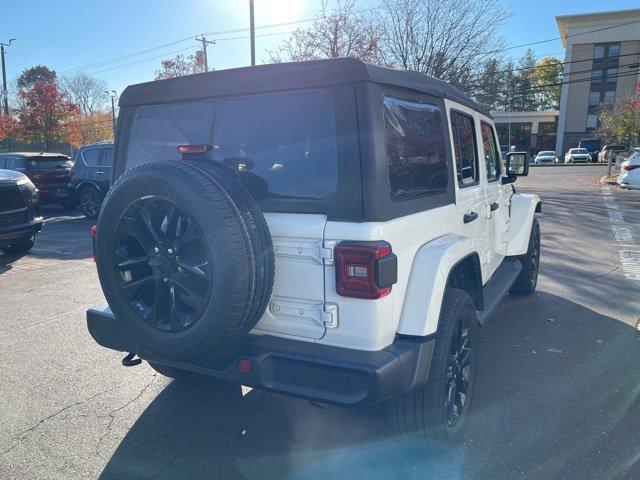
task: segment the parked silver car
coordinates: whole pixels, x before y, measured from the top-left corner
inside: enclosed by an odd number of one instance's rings
[[[534,157],[534,164],[558,164],[559,160],[557,156],[555,151],[541,151]]]

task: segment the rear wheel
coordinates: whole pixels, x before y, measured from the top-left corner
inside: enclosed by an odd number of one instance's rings
[[[87,186],[82,189],[78,197],[79,206],[83,214],[88,218],[95,218],[98,216],[103,200],[103,195],[98,189],[92,186]]]
[[[452,443],[459,441],[467,424],[473,396],[473,389],[475,378],[477,341],[476,343],[477,318],[471,297],[463,290],[448,288],[443,301],[432,361],[425,385],[390,401],[390,417],[396,429],[400,432],[416,439],[420,444],[425,445],[431,440]]]

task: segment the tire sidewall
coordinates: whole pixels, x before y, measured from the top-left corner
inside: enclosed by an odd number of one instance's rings
[[[446,323],[445,336],[438,352],[440,369],[436,372],[430,372],[437,375],[435,382],[435,392],[437,404],[436,427],[440,436],[451,442],[457,442],[463,434],[468,422],[471,407],[472,409],[477,372],[478,328],[477,316],[470,297],[466,292],[451,288],[446,295],[455,297],[455,304],[450,313],[451,318]],[[454,426],[449,426],[447,422],[447,411],[444,403],[447,389],[447,369],[449,353],[456,329],[460,321],[468,319],[471,332],[471,350],[470,381],[468,386],[467,397],[462,415]]]

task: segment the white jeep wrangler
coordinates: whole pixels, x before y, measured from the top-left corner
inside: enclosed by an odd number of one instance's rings
[[[449,441],[460,437],[472,400],[477,350],[476,332],[507,293],[528,294],[536,288],[541,237],[534,213],[541,210],[538,196],[514,193],[513,180],[529,171],[525,153],[509,153],[503,165],[491,115],[447,83],[416,73],[380,68],[347,58],[226,70],[131,86],[121,95],[114,167],[115,182],[105,200],[95,234],[95,253],[100,281],[108,304],[87,311],[88,329],[99,345],[129,353],[122,362],[128,366],[146,359],[158,372],[177,379],[205,376],[326,403],[353,406],[385,401],[400,428],[425,440],[427,433]]]

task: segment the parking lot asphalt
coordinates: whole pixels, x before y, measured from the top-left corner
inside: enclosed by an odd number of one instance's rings
[[[309,402],[232,386],[216,389],[212,384],[186,385],[163,378],[146,365],[126,369],[120,365],[121,354],[101,348],[91,340],[85,325],[85,308],[103,300],[91,254],[88,221],[76,213],[47,208],[44,228],[32,252],[20,258],[0,255],[0,479],[11,479],[284,478],[325,479],[352,478],[536,479],[565,478],[594,479],[640,478],[640,346],[637,325],[640,318],[640,280],[634,276],[636,252],[640,252],[640,194],[602,186],[596,181],[604,172],[604,166],[571,168],[539,167],[515,184],[519,191],[537,193],[543,198],[541,274],[537,293],[529,297],[508,297],[486,327],[480,329],[480,352],[473,417],[465,443],[455,448],[432,447],[425,452],[389,430],[379,408],[356,410],[316,407]]]

